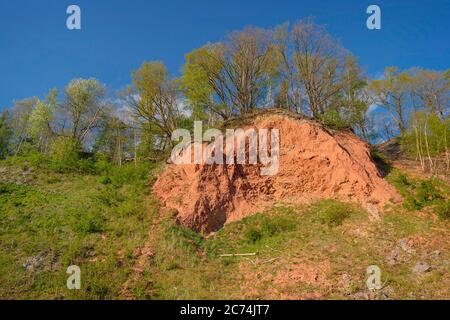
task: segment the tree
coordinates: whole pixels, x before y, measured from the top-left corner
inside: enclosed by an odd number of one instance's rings
[[[287,80],[283,80],[280,84],[278,92],[276,95],[275,102],[275,106],[278,108],[283,108],[292,109],[290,108],[289,91],[289,84]]]
[[[183,75],[181,79],[182,87],[188,99],[196,110],[206,110],[225,119],[233,115],[249,112],[261,105],[266,97],[272,84],[271,80],[275,77],[274,56],[275,52],[272,41],[273,36],[271,31],[255,28],[246,28],[245,30],[231,33],[226,41],[213,44],[209,44],[186,55],[186,63],[183,68]]]
[[[279,47],[285,50],[292,50],[292,58],[287,58],[288,53],[283,53],[285,64],[293,64],[284,68],[291,70],[299,75],[293,79],[299,82],[297,87],[303,91],[296,95],[299,101],[301,96],[305,96],[308,109],[315,118],[325,113],[327,109],[335,107],[335,96],[347,87],[351,87],[355,83],[360,82],[359,73],[348,69],[357,67],[355,63],[349,63],[352,59],[350,54],[345,51],[323,28],[314,24],[311,20],[301,21],[294,25],[289,37],[290,44]]]
[[[131,146],[136,142],[133,136],[132,128],[126,123],[126,119],[123,118],[118,110],[111,108],[107,115],[102,119],[102,123],[94,147],[94,152],[104,154],[108,158],[112,160],[121,167],[124,158],[127,154],[136,153]]]
[[[448,115],[450,106],[450,69],[445,72],[434,71],[418,68],[414,68],[408,71],[411,76],[411,86],[410,90],[415,100],[414,102],[418,103],[419,107],[427,112],[436,114],[438,116],[443,120]]]
[[[95,79],[74,79],[65,87],[65,99],[61,105],[61,108],[65,118],[61,130],[63,133],[68,132],[69,136],[78,141],[78,143],[83,144],[91,131],[98,126],[101,118],[104,114],[105,103],[104,99],[105,95],[105,87]]]
[[[342,89],[334,94],[329,100],[328,105],[324,112],[316,116],[330,126],[339,128],[353,128],[363,139],[368,140],[367,119],[367,115],[368,107],[372,104],[372,100],[366,89],[367,83],[363,78],[361,71],[353,57],[348,56],[345,63],[346,75],[342,76],[353,80],[346,81],[343,85]]]
[[[441,120],[435,113],[428,113],[424,110],[422,111],[414,112],[411,117],[410,126],[402,137],[402,147],[412,155],[416,157],[424,171],[428,170],[433,173],[436,173],[438,166],[439,156],[444,155],[445,168],[446,168],[447,173],[450,168],[450,162],[448,150],[450,145],[450,119]]]
[[[408,89],[411,82],[410,76],[405,72],[400,73],[396,67],[387,67],[384,74],[384,79],[378,80],[374,80],[370,83],[370,87],[375,96],[376,103],[385,109],[392,118],[401,134],[405,132],[407,128],[407,122],[406,124],[407,115]]]
[[[194,119],[199,120],[205,120],[212,115],[216,115],[222,118],[227,118],[230,113],[228,106],[226,103],[225,93],[216,85],[216,78],[222,69],[216,57],[220,56],[219,51],[220,49],[218,45],[213,45],[209,44],[201,48],[197,49],[185,55],[186,62],[183,68],[183,74],[179,81],[181,90],[182,90],[190,105]],[[217,93],[217,98],[213,97]]]
[[[172,142],[170,138],[173,130],[177,128],[178,122],[181,117],[177,100],[178,96],[178,87],[177,82],[170,78],[167,70],[163,63],[159,62],[144,62],[140,69],[132,73],[132,83],[121,95],[134,114],[135,118],[144,123],[150,131],[158,131],[164,141]]]
[[[280,108],[286,108],[295,112],[304,113],[303,106],[304,99],[301,93],[300,82],[300,78],[293,61],[294,56],[293,51],[293,47],[289,37],[289,23],[287,22],[282,25],[275,27],[274,40],[275,53],[274,58],[277,59],[278,73],[280,81],[276,101],[276,106]]]
[[[11,135],[11,131],[9,125],[9,114],[8,110],[3,110],[0,115],[0,158],[3,158],[8,155],[9,150],[9,144]]]
[[[20,153],[25,142],[29,140],[29,119],[39,100],[37,97],[33,97],[15,101],[12,111],[11,123],[12,139],[12,145],[13,153],[16,155]]]
[[[28,128],[28,136],[32,139],[32,143],[36,146],[37,150],[43,151],[47,151],[50,144],[55,136],[52,127],[52,122],[54,118],[56,109],[56,99],[57,93],[56,89],[52,89],[49,93],[45,100],[45,101],[38,100],[35,107],[31,112],[29,119]]]

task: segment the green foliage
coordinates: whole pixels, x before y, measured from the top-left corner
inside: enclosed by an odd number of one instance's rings
[[[440,198],[440,196],[434,185],[432,180],[425,180],[421,181],[409,180],[406,174],[400,173],[392,180],[404,197],[405,195],[404,207],[409,210],[419,210],[426,206],[431,202],[436,199]]]
[[[85,234],[94,233],[99,233],[103,231],[104,231],[106,220],[104,216],[97,212],[89,212],[86,214],[80,215],[79,218],[74,226],[75,227],[75,231],[78,232]]]
[[[50,148],[50,153],[49,158],[51,167],[56,170],[62,171],[66,171],[74,168],[77,166],[80,159],[79,155],[80,149],[78,142],[74,139],[67,137],[58,137],[52,144]]]
[[[204,240],[201,235],[188,228],[182,226],[177,224],[168,223],[164,235],[165,239],[172,244],[177,247],[184,248],[188,250],[197,249],[202,245]]]
[[[110,177],[104,176],[105,177],[101,177],[100,182],[101,183],[105,185],[110,184],[112,181]]]
[[[372,80],[370,84],[370,88],[373,94],[375,95],[377,103],[386,110],[394,120],[399,132],[402,134],[406,131],[406,119],[405,118],[406,112],[407,94],[408,86],[410,82],[410,75],[406,72],[399,72],[397,67],[387,67],[385,70],[383,79]]]
[[[7,155],[9,150],[8,151],[11,136],[10,123],[9,125],[8,113],[7,111],[3,111],[0,115],[0,159],[2,159]]]
[[[263,214],[257,222],[257,223],[252,225],[247,228],[245,235],[248,242],[253,244],[260,241],[265,238],[270,238],[275,236],[278,234],[295,230],[296,226],[291,219],[285,218],[287,217],[265,216]]]
[[[125,184],[143,184],[147,182],[149,168],[152,166],[146,163],[142,163],[137,165],[131,163],[122,166],[110,165],[101,168],[101,172],[105,175],[101,179],[101,183],[106,184],[111,184],[115,187],[120,187]]]
[[[428,207],[434,207],[434,211],[442,218],[446,217],[445,209],[448,209],[448,198],[450,195],[450,188],[446,182],[437,178],[419,179],[414,179],[410,178],[405,174],[397,170],[396,170],[388,176],[388,180],[396,187],[404,198],[403,207],[409,211],[414,211],[421,210]]]
[[[142,122],[146,129],[150,128],[155,133],[159,134],[160,140],[170,139],[171,132],[177,128],[180,113],[176,102],[178,95],[178,83],[171,78],[165,64],[159,61],[143,62],[140,68],[132,73],[132,83],[123,94],[125,99],[129,104],[136,119]]]
[[[270,31],[262,29],[248,27],[242,31],[234,32],[229,35],[226,41],[212,44],[208,44],[191,52],[186,55],[186,62],[183,68],[183,75],[180,81],[181,87],[192,106],[194,118],[220,117],[224,119],[229,117],[233,114],[242,114],[250,112],[264,103],[265,95],[270,86],[275,87],[273,80],[277,73],[278,60],[272,42],[272,35]]]
[[[342,129],[350,127],[350,125],[343,120],[339,112],[334,108],[330,108],[325,111],[325,112],[318,115],[318,119],[327,127],[333,129]]]
[[[349,205],[335,200],[328,199],[320,201],[313,205],[311,209],[315,214],[320,222],[329,226],[329,227],[338,226],[340,225],[354,213],[354,209]]]
[[[439,199],[443,199],[440,193],[437,189],[435,184],[437,183],[432,179],[428,179],[428,180],[421,181],[417,188],[416,189],[416,197],[418,201],[421,205],[425,205],[427,203],[432,202]]]
[[[203,120],[207,119],[207,113],[210,103],[212,103],[211,98],[214,90],[208,78],[208,70],[216,73],[220,71],[220,65],[213,58],[210,53],[214,52],[213,47],[205,46],[185,55],[186,63],[183,68],[183,75],[180,79],[180,87],[191,104],[194,119]]]
[[[297,230],[298,224],[298,218],[291,207],[276,207],[268,212],[260,213],[245,218],[238,222],[234,222],[229,224],[224,228],[218,231],[213,238],[209,239],[204,244],[205,249],[210,257],[215,257],[222,253],[239,253],[254,252],[259,250],[268,246],[273,248],[278,246],[285,241]]]
[[[51,108],[43,102],[39,101],[36,106],[31,113],[29,120],[28,129],[28,133],[31,138],[38,144],[42,141],[48,136],[49,132],[49,125],[52,120],[53,114],[53,110],[49,109]]]
[[[81,175],[62,173],[42,167],[33,170],[36,177],[33,181],[33,185],[19,185],[15,183],[0,183],[0,284],[0,298],[53,299],[111,299],[119,297],[121,288],[135,262],[134,250],[147,240],[150,221],[148,216],[152,211],[143,207],[145,191],[140,182],[128,178],[120,187],[106,186],[99,183],[99,176],[86,174]],[[82,290],[66,290],[65,284],[67,277],[66,268],[74,263],[82,268]],[[16,166],[30,165],[30,159],[16,158],[7,173],[15,171]],[[34,265],[32,270],[26,270],[23,266],[30,258]],[[106,201],[99,201],[100,196],[104,197]],[[113,188],[114,192],[107,191],[109,187]],[[2,161],[2,165],[10,165]],[[133,169],[127,169],[129,174]],[[143,176],[141,173],[133,176]]]
[[[410,123],[410,126],[406,133],[401,138],[401,147],[414,157],[419,154],[424,158],[428,157],[428,155],[432,157],[440,155],[450,148],[450,118],[443,120],[435,114],[428,114],[424,111],[413,113]]]
[[[446,220],[450,219],[450,200],[445,200],[440,203],[435,207],[434,211],[441,219]]]

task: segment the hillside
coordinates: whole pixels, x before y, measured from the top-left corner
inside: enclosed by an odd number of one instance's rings
[[[253,215],[226,224],[218,231],[208,236],[201,235],[176,223],[172,211],[164,208],[151,191],[161,166],[135,166],[112,167],[99,173],[60,173],[40,166],[27,159],[19,158],[0,162],[0,298],[97,299],[321,299],[327,298],[340,299],[449,299],[450,237],[448,214],[449,185],[436,178],[418,177],[405,169],[400,170],[389,166],[388,174],[383,181],[387,188],[395,188],[403,197],[403,202],[387,204],[376,218],[356,202],[351,203],[336,199],[325,199],[302,203],[293,203],[281,198]],[[66,285],[66,268],[73,263],[81,267],[82,290],[67,290]],[[367,267],[377,265],[381,270],[382,289],[373,292],[366,289]]]

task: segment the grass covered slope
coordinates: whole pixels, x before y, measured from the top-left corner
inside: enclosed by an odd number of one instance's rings
[[[433,298],[450,299],[448,288],[450,284],[449,269],[450,255],[448,222],[437,218],[434,214],[412,212],[406,213],[398,208],[392,209],[378,221],[371,223],[366,212],[356,207],[331,200],[325,200],[307,207],[277,206],[270,210],[227,225],[215,234],[205,239],[185,228],[175,225],[169,220],[160,226],[158,241],[154,242],[152,259],[148,262],[148,272],[145,277],[154,284],[151,294],[154,298],[171,299],[334,299],[428,299]],[[367,290],[366,283],[367,278],[366,269],[372,265],[380,266],[383,289],[373,293]],[[232,253],[257,253],[253,256],[220,257]],[[412,271],[419,263],[430,267],[424,272]]]
[[[74,298],[99,299],[118,297],[120,288],[134,263],[133,253],[147,237],[150,222],[149,215],[155,207],[147,197],[148,183],[147,168],[124,167],[120,169],[112,167],[101,175],[95,174],[61,173],[45,169],[30,168],[26,162],[18,165],[0,165],[2,172],[0,187],[0,297],[4,299],[26,298],[31,299],[70,299]],[[82,290],[67,290],[66,285],[67,276],[66,271],[68,266],[73,264],[81,267]]]
[[[393,169],[387,178],[406,197],[404,205],[387,207],[385,214],[374,218],[357,206],[326,199],[308,206],[280,205],[226,226],[207,238],[176,224],[171,213],[160,209],[150,192],[155,176],[155,168],[126,166],[97,168],[90,173],[59,173],[55,170],[35,167],[26,162],[11,161],[0,164],[0,298],[51,299],[238,299],[246,298],[287,299],[384,299],[389,298],[450,299],[450,232],[448,216],[448,187],[442,180],[413,178],[404,172]],[[383,289],[372,293],[366,289],[367,269],[371,265],[380,266]],[[66,289],[67,267],[73,264],[81,267],[81,290]],[[250,256],[222,256],[222,254],[255,253]]]

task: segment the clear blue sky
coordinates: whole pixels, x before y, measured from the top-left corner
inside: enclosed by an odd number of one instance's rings
[[[174,75],[178,75],[184,60],[184,54],[206,43],[220,40],[227,32],[248,26],[271,27],[286,22],[312,16],[317,23],[326,25],[330,33],[340,40],[346,48],[355,54],[370,76],[379,76],[386,65],[396,65],[402,68],[417,66],[433,69],[446,69],[450,67],[450,0],[420,1],[403,0],[377,1],[355,0],[351,1],[301,0],[179,0],[56,0],[18,0],[10,1],[2,0],[0,4],[0,109],[12,105],[13,100],[36,95],[42,97],[52,87],[62,88],[71,79],[77,77],[95,77],[107,85],[111,94],[129,83],[130,71],[136,69],[143,61],[163,60]],[[82,12],[82,31],[70,31],[66,29],[66,8],[71,4],[80,5]],[[371,4],[380,5],[382,12],[382,31],[371,31],[366,28],[366,7]]]

